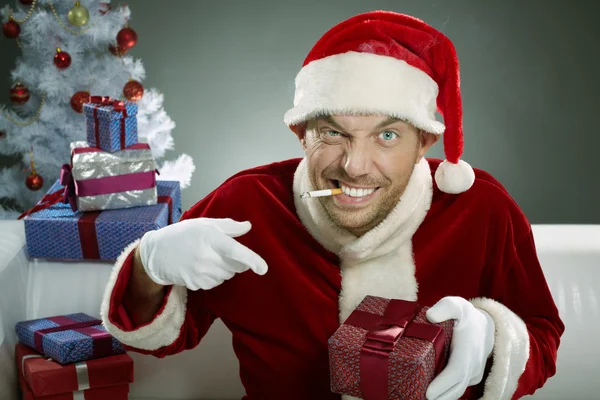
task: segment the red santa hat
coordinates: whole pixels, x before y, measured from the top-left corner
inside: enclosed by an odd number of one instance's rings
[[[400,118],[429,133],[443,135],[445,159],[436,171],[435,178],[438,188],[447,193],[460,193],[469,189],[474,181],[474,172],[470,165],[460,159],[463,150],[462,105],[460,90],[459,65],[455,49],[451,41],[444,35],[422,21],[410,16],[384,11],[374,11],[355,16],[334,26],[317,42],[306,58],[295,80],[296,87],[293,107],[285,114],[284,121],[290,127],[298,126],[315,117],[334,114],[382,114]],[[443,117],[444,123],[437,120],[435,115],[437,109]]]

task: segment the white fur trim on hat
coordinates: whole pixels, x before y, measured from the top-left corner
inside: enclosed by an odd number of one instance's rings
[[[152,322],[133,331],[125,331],[119,328],[110,321],[109,316],[110,300],[121,269],[128,255],[136,248],[140,241],[140,238],[127,246],[118,258],[115,264],[106,287],[101,306],[101,316],[103,324],[107,331],[124,344],[140,349],[152,351],[171,344],[179,337],[180,331],[185,319],[187,300],[187,288],[180,286],[173,286],[168,296],[166,305],[161,313],[155,316]]]
[[[473,184],[475,180],[475,175],[472,167],[465,161],[461,160],[456,164],[444,160],[438,167],[435,173],[435,180],[439,189],[445,193],[456,194],[467,191]]]
[[[476,307],[487,312],[494,319],[495,329],[495,342],[493,350],[493,360],[491,369],[484,385],[484,393],[480,400],[510,400],[517,389],[519,379],[525,369],[529,356],[530,347],[528,330],[523,320],[512,311],[502,304],[489,298],[477,298],[470,301]]]
[[[338,114],[380,114],[400,118],[429,133],[442,134],[445,129],[445,125],[436,119],[438,85],[431,77],[421,70],[401,60],[391,57],[368,53],[349,52],[330,56],[313,61],[302,68],[295,79],[296,87],[294,101],[294,107],[285,114],[284,121],[288,126],[296,125],[318,116]]]

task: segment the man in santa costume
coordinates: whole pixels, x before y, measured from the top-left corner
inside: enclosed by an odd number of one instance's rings
[[[455,319],[449,363],[427,388],[427,399],[515,399],[534,392],[555,374],[557,350],[564,327],[552,298],[537,257],[530,224],[502,185],[486,172],[474,168],[460,159],[463,147],[462,118],[458,61],[451,40],[418,19],[382,11],[360,14],[333,27],[313,47],[297,76],[294,106],[285,114],[285,121],[300,140],[307,156],[248,169],[233,176],[183,214],[181,222],[147,234],[127,247],[117,261],[100,310],[105,327],[131,350],[162,357],[196,347],[217,317],[232,331],[234,349],[240,361],[240,376],[249,400],[324,400],[346,398],[331,392],[327,341],[366,295],[415,301],[430,308],[426,317],[432,322]],[[425,159],[424,154],[442,136],[446,160]],[[444,124],[435,119],[436,108],[444,116]],[[342,194],[318,196],[328,189]]]

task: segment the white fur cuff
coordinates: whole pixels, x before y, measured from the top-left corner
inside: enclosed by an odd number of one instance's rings
[[[140,240],[136,240],[125,248],[115,263],[113,270],[107,284],[103,298],[101,308],[101,317],[104,325],[108,332],[124,344],[140,349],[152,351],[171,344],[179,337],[180,331],[184,321],[186,312],[187,290],[185,287],[173,286],[167,299],[167,302],[162,312],[154,317],[152,322],[133,331],[124,331],[113,324],[109,319],[110,300],[121,269],[127,257],[139,244]]]
[[[484,393],[481,400],[509,400],[516,391],[519,379],[525,369],[529,356],[529,335],[525,324],[521,318],[505,306],[496,301],[486,298],[477,298],[470,301],[476,307],[487,312],[493,318],[495,325],[495,342],[493,352],[493,363],[488,377],[485,383]]]

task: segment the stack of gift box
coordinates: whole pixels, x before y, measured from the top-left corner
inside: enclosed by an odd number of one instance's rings
[[[148,231],[155,230],[178,221],[181,215],[180,182],[158,180],[155,162],[149,145],[138,141],[137,117],[138,107],[134,102],[115,100],[106,97],[92,96],[84,106],[86,125],[86,140],[70,143],[70,163],[62,165],[59,178],[36,206],[21,215],[24,220],[28,253],[31,257],[64,260],[94,259],[115,260],[125,247]]]
[[[158,229],[178,221],[181,215],[181,201],[179,181],[158,181],[155,163],[149,144],[138,142],[137,115],[138,107],[135,103],[94,96],[84,106],[86,125],[86,140],[70,143],[70,161],[62,166],[59,178],[36,206],[21,215],[24,221],[28,253],[31,257],[64,260],[98,259],[114,261],[125,247],[148,231]],[[20,322],[15,326],[19,342],[16,346],[16,359],[23,398],[55,400],[76,398],[95,399],[128,399],[129,385],[133,380],[133,361],[126,353],[123,345],[107,332],[100,321],[86,314],[79,313]]]
[[[24,219],[27,249],[30,257],[58,260],[72,260],[93,259],[114,261],[128,244],[141,237],[148,231],[158,229],[178,221],[181,216],[180,182],[159,180],[150,145],[138,141],[137,117],[138,107],[135,103],[94,96],[84,106],[86,125],[86,141],[78,141],[70,143],[70,161],[61,167],[60,177],[38,203],[19,217]],[[79,398],[88,400],[103,399],[128,399],[129,385],[133,380],[133,360],[126,354],[124,346],[107,332],[101,321],[83,313],[78,313],[19,322],[15,328],[19,342],[16,346],[16,357],[21,391],[24,399],[38,399],[55,400]]]
[[[132,358],[126,353],[122,344],[108,333],[98,320],[86,314],[79,313],[20,322],[15,326],[19,342],[16,346],[16,361],[19,374],[19,383],[23,400],[33,400],[37,399],[52,400],[82,399],[89,400],[124,400],[128,398],[130,385],[134,380],[134,367]]]

